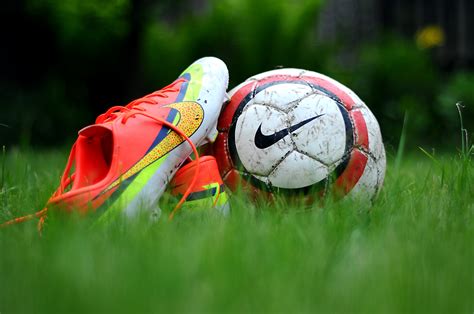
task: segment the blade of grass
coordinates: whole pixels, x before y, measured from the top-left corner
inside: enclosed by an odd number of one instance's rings
[[[460,101],[456,103],[456,105],[458,112],[460,121],[461,131],[461,152],[463,156],[466,156],[467,155],[468,135],[467,131],[464,127],[462,113],[462,109],[465,108],[465,107],[461,101]]]
[[[445,173],[444,168],[440,162],[431,154],[426,151],[426,150],[421,147],[418,148],[440,169],[441,173],[441,187],[444,183],[444,175]]]
[[[395,162],[395,169],[398,174],[403,157],[405,147],[408,117],[408,111],[406,111],[404,115],[403,125],[402,128],[397,152]]]
[[[0,190],[1,198],[2,210],[6,210],[7,206],[6,190],[5,185],[5,172],[6,166],[5,168],[6,162],[6,149],[5,145],[3,145],[2,150],[2,173],[0,181]]]

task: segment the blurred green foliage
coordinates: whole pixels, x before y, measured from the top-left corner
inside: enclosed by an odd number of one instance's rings
[[[452,145],[461,145],[457,135],[459,130],[459,116],[455,105],[458,101],[462,101],[467,105],[465,109],[464,122],[468,127],[468,131],[473,132],[474,110],[474,73],[466,73],[443,74],[435,65],[431,56],[431,51],[418,48],[414,41],[391,35],[386,35],[376,42],[363,45],[358,63],[348,75],[352,80],[347,84],[355,90],[374,112],[377,117],[386,137],[394,144],[401,132],[403,117],[408,114],[408,142],[414,146],[424,144],[439,145],[448,142]]]
[[[143,41],[142,60],[147,66],[143,68],[148,82],[157,81],[157,73],[169,74],[168,80],[174,79],[177,69],[181,69],[201,56],[214,55],[223,59],[228,65],[230,72],[230,85],[234,86],[252,75],[281,65],[312,68],[322,66],[327,53],[315,40],[316,23],[322,0],[296,1],[291,2],[267,0],[256,1],[246,0],[211,0],[207,11],[197,15],[189,14],[182,17],[172,25],[164,21],[156,19],[147,25]]]
[[[458,101],[462,101],[465,107],[463,111],[463,119],[464,123],[468,129],[468,131],[473,131],[472,127],[474,127],[474,73],[460,72],[451,77],[439,94],[437,105],[439,112],[445,119],[448,126],[459,125],[459,118],[457,110],[453,110],[453,109]]]
[[[70,143],[79,128],[93,122],[94,117],[113,105],[124,105],[131,100],[168,84],[192,61],[206,55],[213,55],[225,60],[230,70],[230,89],[251,75],[279,67],[297,67],[324,73],[349,86],[366,102],[379,120],[385,140],[395,147],[401,131],[404,116],[408,115],[408,144],[412,146],[441,144],[457,139],[459,121],[454,104],[461,99],[466,105],[465,124],[469,132],[473,131],[474,98],[472,90],[474,73],[442,73],[431,59],[433,51],[417,47],[415,40],[385,33],[374,40],[366,41],[362,38],[358,47],[349,47],[343,42],[322,42],[318,40],[317,27],[324,0],[277,1],[273,0],[210,0],[196,8],[187,0],[157,2],[144,0],[83,1],[77,0],[60,1],[25,0],[18,8],[31,22],[27,25],[29,38],[36,41],[38,47],[17,60],[23,70],[18,70],[16,63],[11,72],[17,75],[17,80],[1,80],[0,87],[6,105],[0,109],[0,123],[10,125],[10,129],[0,128],[0,144],[53,144]],[[341,62],[341,55],[352,54],[352,62]]]
[[[437,131],[431,128],[435,112],[434,102],[439,85],[440,76],[426,51],[419,50],[413,42],[389,35],[376,42],[364,45],[360,52],[360,60],[352,72],[353,84],[349,84],[374,112],[386,135],[392,142],[396,142],[401,131],[403,118],[405,114],[409,115],[408,125],[410,133],[414,135],[416,141],[423,136],[434,136],[433,132]]]
[[[56,29],[59,40],[65,43],[72,42],[81,42],[87,45],[101,45],[106,44],[107,37],[111,36],[116,37],[121,37],[127,32],[129,25],[126,19],[126,14],[129,10],[131,4],[129,0],[90,1],[72,0],[62,1],[52,0],[27,0],[27,10],[33,14],[46,14]]]

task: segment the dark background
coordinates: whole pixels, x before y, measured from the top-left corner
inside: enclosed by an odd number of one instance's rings
[[[230,73],[230,89],[251,75],[281,66],[305,68],[326,74],[349,86],[367,103],[379,120],[388,149],[397,147],[405,115],[408,145],[412,148],[427,146],[442,150],[461,146],[459,118],[455,103],[460,100],[464,101],[464,123],[471,136],[474,128],[474,2],[467,0],[396,0],[326,0],[287,1],[271,0],[175,0],[171,1],[131,0],[90,1],[76,0],[12,0],[2,4],[0,16],[0,102],[0,145],[19,146],[24,148],[69,145],[80,128],[92,123],[97,115],[114,105],[125,105],[132,100],[169,84],[194,60],[207,55],[217,56],[227,63]]]

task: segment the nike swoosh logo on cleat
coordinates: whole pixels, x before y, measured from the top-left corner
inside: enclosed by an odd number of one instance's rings
[[[171,151],[186,140],[176,133],[171,131],[158,143],[153,147],[135,164],[117,179],[106,189],[100,194],[102,194],[117,186],[122,182],[138,173],[151,164],[165,156]],[[204,111],[201,105],[196,102],[187,101],[169,104],[162,107],[168,107],[176,110],[180,113],[180,118],[175,126],[180,129],[190,138],[199,128],[204,118]]]
[[[261,123],[255,135],[254,141],[257,148],[262,149],[268,148],[276,143],[282,139],[286,136],[292,133],[308,123],[324,115],[323,113],[319,115],[315,116],[300,122],[287,128],[283,129],[272,134],[267,135],[263,134],[261,130],[262,125]]]

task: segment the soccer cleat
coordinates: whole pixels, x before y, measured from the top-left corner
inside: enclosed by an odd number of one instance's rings
[[[122,215],[129,217],[135,216],[142,209],[153,209],[171,179],[181,165],[198,146],[214,140],[217,134],[216,124],[223,103],[228,82],[228,72],[225,64],[217,58],[207,57],[199,60],[186,69],[176,81],[163,89],[136,100],[124,107],[118,106],[113,107],[97,118],[96,123],[79,131],[79,136],[73,147],[58,189],[48,201],[47,207],[57,207],[84,212],[95,210],[101,222]],[[73,164],[76,169],[71,173]]]
[[[191,186],[192,190],[186,198],[182,208],[182,212],[191,211],[196,212],[201,211],[205,211],[213,208],[225,215],[229,214],[230,209],[228,201],[228,194],[226,193],[224,184],[219,172],[216,159],[211,156],[200,157],[199,166],[199,176],[195,184]],[[171,188],[171,194],[174,196],[183,196],[190,186],[195,173],[198,162],[194,160],[180,168],[174,177],[170,184]]]

